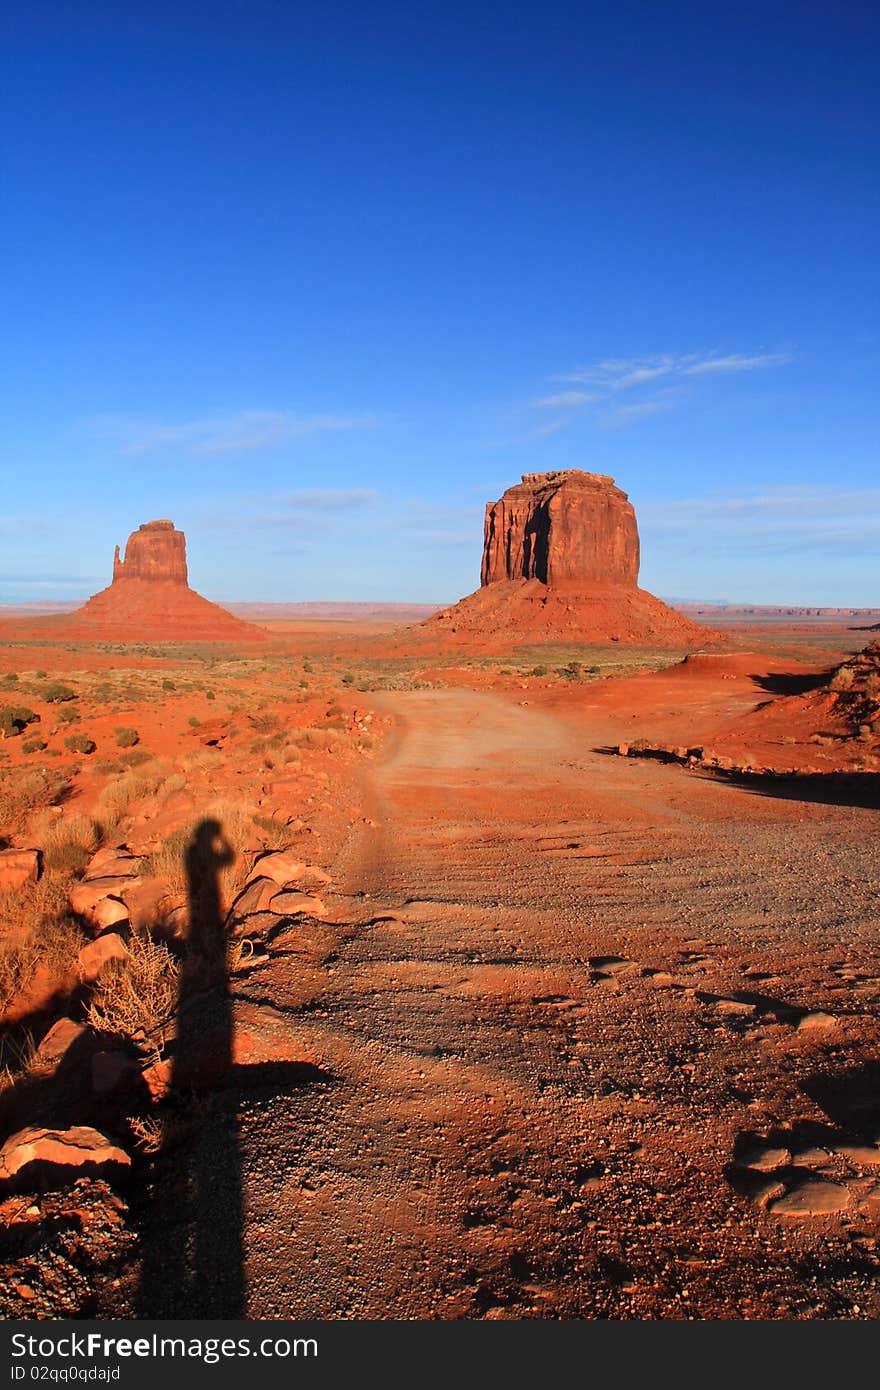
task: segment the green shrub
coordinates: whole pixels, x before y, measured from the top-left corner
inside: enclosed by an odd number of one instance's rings
[[[43,751],[47,746],[46,742],[38,738],[25,740],[22,744],[22,751],[26,754]]]
[[[95,751],[96,743],[83,733],[68,735],[64,741],[64,745],[69,751],[81,753],[87,755]]]
[[[200,727],[201,721],[195,715],[191,715],[188,719],[188,724],[194,729]]]
[[[313,672],[313,667],[312,663],[308,660],[304,660],[302,665],[302,669],[305,673],[309,674]]]
[[[167,677],[162,679],[162,688],[165,690],[175,690],[176,688],[175,682],[170,678]]]
[[[40,722],[40,716],[28,708],[23,706],[10,705],[0,709],[0,737],[4,738],[18,736],[29,724]]]
[[[47,675],[46,671],[42,669],[35,670],[35,678],[40,680],[45,679]]]
[[[548,675],[548,668],[544,665],[537,665],[532,668],[528,674],[534,677],[542,677]]]
[[[76,692],[68,686],[61,682],[55,681],[45,687],[42,693],[42,698],[49,703],[64,703],[76,699]]]
[[[355,676],[350,672],[345,672],[341,678],[341,682],[343,685],[350,686],[354,684]]]
[[[17,673],[9,672],[3,678],[3,684],[10,685],[14,685],[18,683],[19,677]]]
[[[78,721],[80,717],[80,710],[75,706],[67,706],[59,711],[57,717],[58,724],[62,726],[66,726]]]
[[[139,735],[137,730],[131,727],[122,726],[115,729],[116,743],[119,748],[131,748],[139,742]]]
[[[205,690],[205,695],[206,699],[212,701],[216,699],[216,692],[212,689],[209,688]]]

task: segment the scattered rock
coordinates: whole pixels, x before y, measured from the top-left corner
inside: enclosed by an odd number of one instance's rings
[[[737,1157],[736,1161],[739,1166],[750,1168],[763,1172],[770,1172],[789,1165],[793,1159],[789,1149],[758,1143],[749,1146]]]
[[[37,1048],[37,1057],[48,1065],[57,1065],[72,1046],[83,1038],[89,1030],[84,1025],[65,1017],[58,1020],[47,1032]]]
[[[865,1144],[847,1143],[833,1145],[833,1152],[841,1156],[856,1165],[876,1166],[880,1165],[880,1148]]]
[[[770,1204],[769,1209],[772,1214],[793,1218],[819,1216],[833,1214],[844,1210],[850,1205],[852,1198],[847,1188],[841,1184],[812,1176]]]
[[[318,897],[298,891],[282,891],[271,898],[270,906],[272,911],[282,915],[293,915],[299,913],[304,913],[320,919],[326,916],[327,909],[323,901]]]
[[[118,1174],[130,1168],[130,1159],[127,1153],[98,1131],[87,1126],[75,1126],[64,1130],[28,1127],[11,1136],[0,1150],[0,1181],[23,1183],[29,1188],[74,1181],[81,1176]]]
[[[0,894],[17,890],[29,882],[36,882],[40,875],[40,851],[31,849],[0,849]]]
[[[259,912],[267,908],[273,897],[278,891],[278,884],[272,878],[260,876],[250,881],[239,894],[233,903],[230,914],[233,919]]]
[[[102,877],[89,880],[83,880],[72,887],[69,896],[70,908],[78,915],[94,926],[104,928],[128,917],[128,910],[121,901],[121,894],[126,886],[137,886],[141,881],[137,878]],[[99,905],[107,898],[111,898],[117,903],[116,907],[99,909]]]
[[[714,1003],[715,1012],[723,1016],[732,1017],[753,1017],[756,1013],[756,1005],[732,999],[720,999]]]
[[[822,1011],[813,1011],[805,1014],[800,1018],[797,1024],[797,1031],[827,1031],[837,1027],[837,1020],[834,1016]]]
[[[88,865],[83,879],[87,881],[103,878],[112,878],[132,880],[138,877],[141,860],[127,852],[103,849],[97,852]]]
[[[78,962],[83,979],[90,983],[97,981],[105,967],[111,962],[125,959],[129,953],[121,936],[114,932],[107,932],[82,948],[78,955]]]
[[[265,877],[272,879],[276,884],[282,887],[299,879],[308,866],[290,851],[283,850],[268,853],[259,858],[254,867],[252,878]]]

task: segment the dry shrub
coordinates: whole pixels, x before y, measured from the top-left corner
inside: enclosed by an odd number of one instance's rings
[[[218,765],[223,756],[221,750],[215,747],[205,747],[193,750],[185,755],[182,760],[183,766],[187,772],[206,771],[213,771]]]
[[[853,685],[855,677],[855,672],[851,666],[843,665],[837,669],[829,683],[829,687],[832,691],[839,692],[844,692],[850,690]]]
[[[304,730],[295,736],[294,741],[299,747],[306,747],[318,749],[330,750],[338,746],[343,738],[342,732],[336,728],[314,728]]]
[[[0,831],[10,832],[21,829],[34,811],[57,804],[68,787],[66,775],[41,766],[33,767],[5,768],[0,776]]]
[[[118,818],[125,814],[131,806],[148,798],[160,802],[172,791],[185,785],[185,776],[175,772],[173,764],[164,759],[153,759],[133,768],[103,789],[99,799],[100,810]]]
[[[179,967],[175,959],[164,944],[153,941],[147,934],[135,934],[128,940],[128,957],[109,963],[102,973],[88,1009],[88,1021],[98,1031],[132,1035],[142,1030],[148,1034],[170,1018],[175,1008]]]
[[[36,883],[28,883],[18,890],[0,896],[0,1013],[5,1012],[17,994],[26,989],[41,966],[55,979],[64,979],[73,971],[77,954],[83,943],[82,934],[69,908],[63,883],[56,879],[44,878]]]
[[[100,846],[103,836],[102,826],[91,817],[77,816],[68,818],[55,819],[40,835],[45,867],[50,870],[65,873],[73,873],[86,867],[92,856]]]

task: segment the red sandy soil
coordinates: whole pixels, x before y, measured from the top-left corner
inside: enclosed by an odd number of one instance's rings
[[[535,579],[499,581],[486,585],[406,634],[400,643],[401,651],[421,652],[466,650],[471,653],[508,652],[513,647],[538,642],[616,642],[674,648],[716,645],[719,635],[676,612],[649,593],[634,586],[591,584],[583,586],[561,584],[551,588]]]
[[[872,907],[879,863],[874,811],[759,797],[738,788],[595,753],[614,718],[564,720],[502,696],[453,689],[382,697],[398,730],[385,759],[366,779],[369,819],[336,858],[338,935],[324,966],[283,960],[261,972],[258,991],[306,1056],[334,1080],[281,1098],[258,1091],[230,1096],[215,1125],[239,1113],[238,1155],[246,1201],[243,1247],[250,1317],[741,1318],[877,1317],[880,1110],[876,1098],[880,954]],[[151,1239],[174,1239],[160,1193],[173,1168],[159,1178]],[[740,1164],[754,1145],[776,1151],[771,1176]],[[771,1204],[788,1192],[802,1192],[786,1205],[829,1205],[825,1215],[788,1215]],[[208,1312],[213,1292],[205,1287],[189,1312]],[[107,1311],[128,1311],[118,1292]]]
[[[211,1100],[196,1136],[165,1154],[126,1191],[137,1243],[113,1277],[94,1276],[92,1308],[114,1318],[144,1310],[137,1270],[161,1263],[180,1241],[179,1187],[185,1170],[207,1170],[201,1275],[186,1292],[154,1280],[149,1311],[160,1316],[216,1316],[242,1262],[249,1318],[876,1318],[880,1313],[879,946],[876,906],[880,851],[874,807],[816,800],[796,783],[752,787],[602,751],[637,736],[705,743],[747,723],[773,683],[806,674],[798,662],[739,652],[698,658],[663,672],[607,681],[514,681],[496,689],[463,686],[356,696],[392,728],[380,755],[339,766],[326,801],[345,808],[321,833],[330,913],[235,984],[236,1025],[249,1036],[270,1029],[277,1058],[302,1058],[315,1079],[281,1086],[270,1070],[239,1071]],[[231,759],[232,772],[248,772],[245,756]]]

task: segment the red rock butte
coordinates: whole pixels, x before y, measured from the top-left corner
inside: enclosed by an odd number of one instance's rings
[[[122,560],[119,545],[115,548],[112,583],[62,621],[65,630],[85,639],[171,641],[243,641],[265,640],[265,631],[244,621],[189,588],[185,537],[169,519],[143,523],[128,539]]]
[[[452,645],[482,650],[509,649],[514,644],[540,641],[621,642],[673,647],[702,646],[718,638],[716,634],[672,609],[638,585],[640,550],[635,508],[611,477],[573,469],[527,475],[486,508],[480,589],[422,624],[425,634],[444,635]]]

